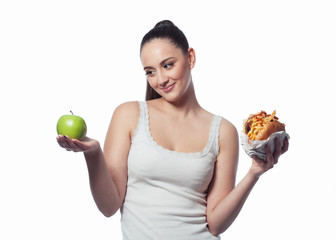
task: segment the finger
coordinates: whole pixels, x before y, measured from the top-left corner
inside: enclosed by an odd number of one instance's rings
[[[73,143],[78,149],[85,150],[89,148],[88,144],[82,141],[75,139],[73,139]]]
[[[284,142],[283,146],[281,150],[281,154],[286,153],[284,152],[288,151],[289,145],[289,141],[287,137],[284,141]]]
[[[270,147],[269,144],[266,144],[265,148],[267,159],[267,163],[268,169],[273,168],[274,162],[274,158]]]
[[[275,140],[275,147],[273,155],[274,160],[274,164],[276,164],[278,161],[278,159],[281,154],[281,143],[278,137],[276,137]]]
[[[61,135],[57,137],[57,141],[60,146],[60,147],[65,148],[69,148],[69,145],[66,141],[65,136],[61,136]]]
[[[71,138],[67,137],[69,136],[64,136],[65,147],[66,149],[70,149],[71,151],[72,147],[71,144],[72,146],[71,141],[72,141]]]
[[[62,143],[61,136],[57,136],[56,138],[57,142],[61,148],[62,147],[61,144],[62,144],[61,141]]]
[[[76,144],[75,145],[75,141],[79,141],[78,140],[69,138],[70,137],[65,136],[65,140],[68,145],[68,148],[66,149],[70,149],[71,151],[78,152],[83,150]]]
[[[267,158],[267,160],[273,158],[273,157],[270,146],[268,145],[270,144],[266,144],[265,146],[265,150]]]
[[[57,140],[60,146],[68,151],[77,151],[77,146],[73,144],[72,139],[67,136],[63,135],[57,137]]]

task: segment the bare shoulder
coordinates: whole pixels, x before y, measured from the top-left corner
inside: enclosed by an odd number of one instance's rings
[[[220,132],[222,137],[232,137],[233,135],[237,135],[237,130],[235,126],[228,120],[224,118],[222,118],[220,126]]]
[[[123,103],[116,107],[112,117],[109,129],[114,131],[108,131],[114,133],[121,132],[126,133],[126,131],[130,138],[131,137],[137,125],[139,117],[139,104],[137,101],[127,102]]]
[[[115,111],[114,112],[114,116],[121,116],[131,117],[131,118],[139,115],[139,103],[136,101],[132,101],[128,102],[125,102],[116,107]]]
[[[124,122],[125,124],[128,123],[132,123],[137,122],[139,115],[139,103],[135,101],[131,101],[133,102],[127,102],[123,103],[116,107],[115,112],[114,110],[113,117],[111,117],[117,119],[115,120],[120,120]]]
[[[222,118],[219,131],[219,144],[220,150],[226,149],[226,150],[230,149],[230,151],[237,151],[238,147],[239,140],[238,137],[238,133],[236,128],[231,122],[224,118]],[[222,151],[221,151],[219,152],[224,152]]]

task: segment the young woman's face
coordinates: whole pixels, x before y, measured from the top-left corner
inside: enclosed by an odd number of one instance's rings
[[[193,49],[189,49],[188,54],[184,54],[181,49],[172,44],[170,40],[164,39],[154,39],[142,46],[141,55],[141,59],[147,79],[152,88],[157,92],[165,99],[172,102],[180,99],[187,92],[191,79],[191,69],[193,68],[195,60],[195,54]]]

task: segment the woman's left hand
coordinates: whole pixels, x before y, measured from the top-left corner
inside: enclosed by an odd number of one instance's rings
[[[271,152],[271,150],[268,144],[266,144],[265,148],[266,152],[267,160],[265,161],[255,156],[252,159],[252,166],[250,170],[258,177],[259,177],[264,173],[270,169],[274,167],[274,165],[278,163],[278,160],[280,156],[288,150],[289,143],[288,138],[285,139],[283,145],[281,143],[279,139],[280,138],[275,138],[275,147],[273,152]]]

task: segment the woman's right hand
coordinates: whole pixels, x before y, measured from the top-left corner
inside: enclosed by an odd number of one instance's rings
[[[97,140],[86,137],[80,141],[81,140],[73,139],[63,135],[60,135],[56,137],[57,141],[60,146],[61,147],[67,150],[67,151],[80,152],[86,153],[93,152],[99,148],[99,143]]]

